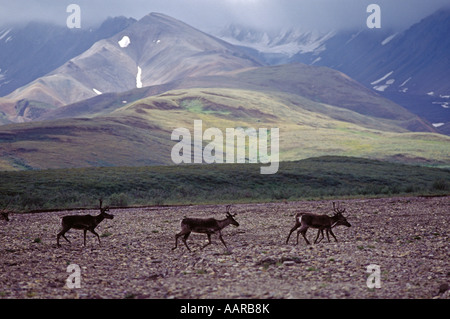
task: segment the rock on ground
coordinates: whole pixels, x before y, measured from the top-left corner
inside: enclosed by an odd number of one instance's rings
[[[292,235],[289,244],[284,244],[297,212],[310,212],[332,215],[332,200],[258,204],[238,204],[231,206],[241,227],[229,226],[223,230],[223,237],[230,250],[226,250],[218,238],[213,234],[213,245],[200,249],[207,241],[206,235],[192,233],[188,240],[192,252],[188,251],[180,241],[177,249],[172,251],[174,236],[180,229],[180,221],[184,216],[225,218],[225,205],[202,205],[196,206],[135,208],[110,210],[116,217],[112,220],[105,220],[96,228],[101,237],[101,246],[95,236],[88,232],[86,248],[83,244],[83,231],[71,230],[65,235],[72,241],[71,245],[61,238],[62,247],[56,247],[56,235],[59,230],[62,216],[78,212],[66,212],[30,214],[12,214],[9,222],[0,221],[0,298],[263,298],[449,298],[448,285],[450,280],[449,249],[450,197],[412,197],[396,198],[340,200],[340,205],[346,208],[346,215],[352,227],[339,226],[333,230],[339,242],[323,240],[320,244],[307,245],[301,236],[295,246],[296,232]],[[66,271],[71,263],[79,266],[81,288],[69,288],[66,280],[75,273]],[[366,268],[370,265],[379,265],[380,288],[372,287],[375,282]],[[311,228],[307,234],[312,243],[317,231]],[[93,215],[99,213],[94,210],[87,212]]]

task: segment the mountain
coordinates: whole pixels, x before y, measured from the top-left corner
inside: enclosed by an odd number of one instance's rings
[[[450,61],[448,52],[450,51],[450,39],[447,34],[450,29],[450,8],[444,8],[425,18],[406,30],[372,29],[347,30],[324,33],[281,31],[277,33],[263,32],[248,28],[231,26],[217,34],[235,44],[249,47],[254,54],[271,64],[298,62],[314,65],[325,66],[341,71],[371,89],[403,106],[412,112],[428,120],[441,130],[450,126],[450,93],[449,89],[450,77]],[[293,49],[288,52],[285,48]]]
[[[259,60],[263,55],[254,55],[255,49],[236,46],[204,33],[165,15],[152,13],[114,35],[96,42],[88,49],[49,73],[16,90],[0,101],[4,121],[26,122],[0,125],[0,170],[13,170],[105,166],[132,166],[172,164],[171,151],[176,142],[171,139],[172,131],[181,127],[192,131],[194,120],[202,120],[204,129],[215,127],[225,133],[227,128],[280,128],[280,161],[286,161],[326,155],[351,156],[428,165],[448,166],[450,160],[448,150],[450,137],[436,133],[436,127],[399,105],[382,96],[383,92],[364,86],[344,73],[324,66],[295,63],[268,66]],[[308,54],[328,54],[326,44],[338,39],[335,34],[302,36],[309,45],[303,47],[304,57]],[[274,47],[286,44],[300,34],[289,29],[277,41],[267,42]],[[266,36],[255,33],[252,38],[262,40]],[[360,41],[356,35],[351,39]]]
[[[435,165],[447,165],[450,160],[447,149],[450,138],[440,134],[430,133],[433,129],[403,108],[364,87],[340,72],[324,67],[316,67],[299,64],[277,66],[268,66],[236,71],[228,74],[187,78],[152,87],[137,88],[123,93],[107,93],[70,105],[64,106],[47,114],[47,118],[38,121],[0,126],[0,168],[6,170],[105,166],[135,166],[165,164],[172,164],[171,151],[176,142],[171,140],[172,131],[179,127],[188,128],[192,133],[194,120],[202,120],[204,130],[210,127],[218,128],[225,134],[227,128],[280,128],[280,160],[285,161],[325,155],[355,156],[401,162]],[[412,132],[410,126],[418,127],[429,132]]]
[[[298,63],[284,65],[260,67],[240,70],[226,74],[185,78],[155,86],[151,86],[120,93],[107,93],[82,101],[67,105],[45,113],[35,120],[40,121],[76,117],[91,117],[109,113],[128,104],[144,98],[161,94],[167,91],[178,89],[205,88],[220,88],[243,89],[264,92],[274,92],[287,93],[319,103],[330,105],[349,110],[361,115],[376,118],[394,124],[398,130],[437,132],[432,126],[400,106],[361,85],[344,74],[326,67],[316,67]],[[327,112],[326,108],[320,108],[316,104],[314,112],[321,111],[336,119],[351,122],[355,119]]]
[[[218,128],[225,136],[226,128],[280,128],[280,160],[285,161],[326,155],[353,156],[401,162],[435,165],[446,165],[450,160],[447,150],[450,138],[440,134],[407,132],[393,123],[362,115],[352,111],[319,103],[288,93],[272,93],[242,89],[200,88],[168,91],[162,94],[139,100],[108,113],[88,118],[75,118],[5,125],[0,127],[0,166],[2,170],[60,168],[77,167],[167,165],[173,164],[170,153],[176,142],[171,140],[171,134],[177,127],[187,128],[192,134],[194,120],[202,119],[203,130],[211,127]],[[354,123],[334,119],[339,116],[352,119]]]
[[[151,13],[110,38],[98,41],[83,53],[73,58],[57,69],[6,96],[3,102],[27,100],[34,107],[36,101],[49,107],[66,105],[108,92],[121,92],[140,87],[165,83],[176,79],[201,75],[216,74],[243,68],[262,65],[258,61],[247,56],[245,52],[234,46],[191,27],[180,21],[158,13]],[[27,120],[27,112],[22,112]]]
[[[290,28],[283,30],[277,31],[259,30],[251,27],[247,27],[231,24],[218,32],[216,36],[232,44],[246,48],[252,48],[251,52],[271,65],[293,62],[292,57],[297,54],[317,53],[324,50],[324,43],[329,39],[333,37],[335,33],[331,32],[326,33],[315,31],[307,31],[296,28]]]
[[[83,29],[70,29],[66,27],[47,23],[35,22],[31,22],[23,26],[4,26],[0,27],[0,96],[4,96],[38,78],[41,77],[59,67],[72,58],[82,53],[88,49],[96,42],[102,39],[111,37],[135,22],[133,18],[117,17],[115,18],[109,18],[97,28]]]

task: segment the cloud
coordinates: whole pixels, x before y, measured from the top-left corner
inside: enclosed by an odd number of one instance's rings
[[[94,1],[84,0],[0,0],[0,20],[2,24],[34,20],[49,21],[64,25],[68,15],[65,8],[72,3],[77,4],[81,7],[82,27],[100,23],[108,17],[121,15],[138,19],[151,12],[160,12],[171,16],[201,29],[219,28],[227,24],[236,23],[266,28],[286,28],[292,26],[298,26],[308,29],[338,29],[364,26],[368,15],[366,9],[369,4],[375,3],[381,6],[382,27],[404,28],[432,13],[444,5],[448,4],[448,0],[337,0],[163,0],[131,0],[127,1],[119,0],[98,0]]]

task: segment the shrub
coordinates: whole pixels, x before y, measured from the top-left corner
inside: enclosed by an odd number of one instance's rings
[[[118,193],[120,194],[114,193],[109,197],[109,201],[111,206],[126,207],[129,203],[129,199],[127,194],[123,193]]]
[[[442,179],[438,179],[433,182],[432,187],[434,190],[445,191],[449,189],[450,188],[448,183],[444,180]]]

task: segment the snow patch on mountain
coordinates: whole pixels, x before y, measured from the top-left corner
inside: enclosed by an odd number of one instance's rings
[[[450,102],[436,101],[437,102],[432,102],[432,104],[438,105],[442,105],[440,106],[446,109],[449,109],[450,107]]]
[[[388,37],[381,42],[381,46],[382,44],[383,46],[390,42],[392,40],[396,37],[398,33],[396,33]]]
[[[7,36],[10,32],[12,30],[10,27],[9,29],[1,30],[0,33],[0,40],[1,40]],[[6,39],[6,43],[7,42],[10,37]]]
[[[315,59],[311,64],[313,65],[318,62],[323,58],[319,57]]]
[[[408,82],[413,78],[411,77],[410,77],[402,83],[399,87],[401,87],[405,86],[407,82]]]
[[[137,88],[141,88],[143,87],[142,80],[142,71],[140,67],[138,65],[137,69],[138,68],[137,72],[136,81],[136,86]]]
[[[101,95],[102,93],[102,92],[94,88],[92,89],[97,95]]]
[[[345,44],[346,45],[352,41],[360,35],[363,31],[364,30],[361,30],[355,34],[352,35],[349,40],[346,41]]]
[[[121,40],[119,41],[118,42],[118,43],[121,48],[125,48],[128,47],[131,42],[130,38],[127,36],[123,36]]]
[[[383,92],[391,85],[395,82],[395,79],[391,79],[387,81],[384,83],[386,84],[374,86],[373,88],[377,91]]]
[[[392,71],[388,73],[384,76],[379,79],[372,82],[371,81],[371,85],[375,85],[383,81],[389,77],[390,76],[391,76],[394,71]]]
[[[389,86],[390,85],[376,85],[378,86],[374,86],[373,89],[380,92],[384,92]]]
[[[384,83],[386,84],[374,86],[373,88],[377,91],[383,92],[391,85],[395,82],[395,79],[391,79],[387,81]]]
[[[404,93],[408,93],[406,92],[410,89],[409,88],[404,86],[413,78],[411,77],[410,77],[404,81],[399,87],[399,92]]]
[[[384,81],[392,75],[394,71],[392,71],[386,74],[386,75],[375,81],[371,82],[371,85],[375,85],[373,87],[374,90],[378,91],[383,92],[391,85],[395,82],[395,79],[391,79],[387,80],[384,84],[381,84],[380,83]],[[379,83],[380,85],[378,85]]]

